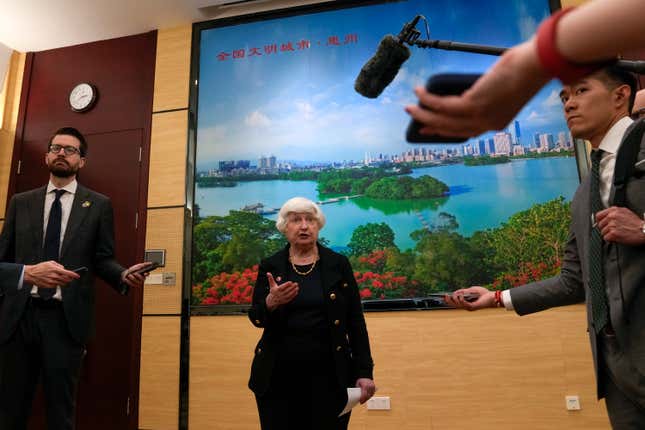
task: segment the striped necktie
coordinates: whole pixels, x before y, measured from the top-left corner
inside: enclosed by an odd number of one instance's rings
[[[599,211],[603,209],[599,188],[600,180],[599,167],[603,152],[602,150],[596,150],[591,153],[592,165],[590,187],[590,208],[593,222],[591,228],[588,262],[589,266],[589,287],[591,294],[593,323],[596,334],[598,333],[608,324],[608,304],[605,289],[604,269],[603,260],[603,245],[604,241],[600,231],[595,222],[595,214]]]

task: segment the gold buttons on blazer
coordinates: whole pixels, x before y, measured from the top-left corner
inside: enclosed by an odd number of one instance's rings
[[[330,297],[331,300],[335,300],[336,299],[336,295],[335,293],[331,293],[329,297]]]
[[[334,321],[334,325],[338,326],[340,324],[340,320],[337,319]]]
[[[257,319],[256,318],[255,323],[259,325],[261,322],[261,321]]]
[[[257,352],[259,355],[262,351],[262,349],[261,348],[257,348]]]
[[[342,350],[342,346],[337,346],[336,349],[336,351],[341,351]]]
[[[345,281],[342,285],[343,289],[344,288],[348,287],[348,283],[346,282]]]

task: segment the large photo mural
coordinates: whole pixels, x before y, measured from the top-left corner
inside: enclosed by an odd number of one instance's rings
[[[409,0],[323,11],[200,29],[192,269],[192,305],[248,305],[260,261],[286,244],[274,224],[279,207],[292,196],[303,196],[319,203],[328,220],[320,235],[322,243],[350,257],[363,300],[423,297],[476,284],[502,289],[557,273],[569,223],[569,202],[579,182],[572,141],[564,122],[557,81],[546,86],[503,131],[483,135],[459,144],[411,145],[404,140],[409,118],[402,108],[416,101],[412,89],[437,73],[482,73],[498,59],[494,56],[450,51],[414,49],[394,80],[377,99],[367,99],[354,92],[354,80],[385,34],[395,34],[418,13],[427,17],[431,38],[506,47],[527,39],[550,12],[548,1],[496,1],[485,2]]]

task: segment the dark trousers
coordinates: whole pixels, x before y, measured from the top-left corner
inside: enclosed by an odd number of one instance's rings
[[[346,430],[349,422],[350,413],[338,418],[338,414],[342,411],[347,400],[347,387],[339,387],[333,361],[330,356],[328,360],[302,361],[279,360],[272,374],[270,389],[261,397],[256,396],[262,430]]]
[[[68,330],[62,303],[54,300],[43,301],[36,299],[30,299],[16,332],[6,343],[0,346],[0,430],[26,430],[31,411],[35,390],[40,379],[42,379],[45,401],[48,430],[73,430],[75,422],[75,401],[76,389],[85,348],[72,339]]]
[[[611,425],[613,430],[640,430],[645,429],[645,408],[636,399],[643,399],[643,378],[620,348],[615,335],[603,331],[598,337],[598,345],[600,350],[599,375],[605,396],[606,405]],[[623,377],[619,379],[618,373],[619,369],[623,373]],[[621,380],[620,385],[615,381]]]

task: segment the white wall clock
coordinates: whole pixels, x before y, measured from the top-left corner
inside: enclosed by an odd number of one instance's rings
[[[85,112],[93,107],[97,99],[98,93],[96,87],[88,83],[80,83],[71,90],[69,97],[69,101],[71,109],[76,112]]]

